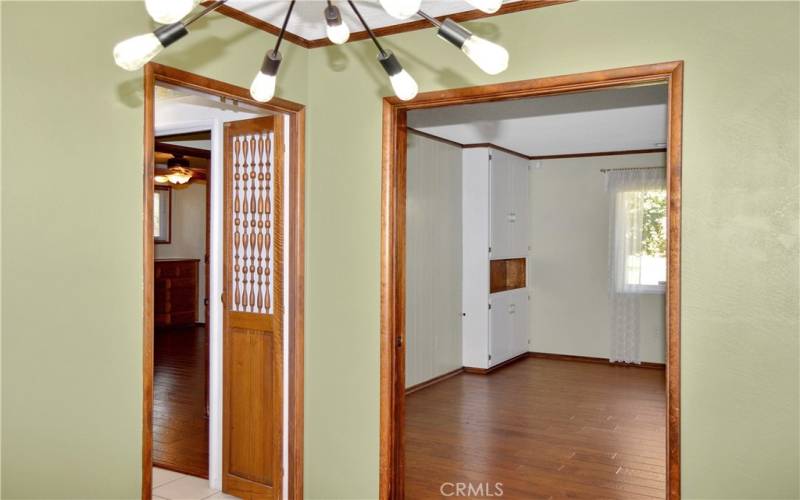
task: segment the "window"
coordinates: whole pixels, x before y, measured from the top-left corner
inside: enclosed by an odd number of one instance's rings
[[[170,243],[171,235],[171,187],[165,186],[155,186],[153,204],[153,222],[154,242],[166,244]]]
[[[666,190],[648,190],[622,191],[618,193],[618,208],[623,208],[617,212],[617,230],[622,232],[624,255],[623,277],[618,284],[619,291],[645,293],[661,293],[665,290],[667,263],[666,259],[667,227],[666,223],[667,205]]]

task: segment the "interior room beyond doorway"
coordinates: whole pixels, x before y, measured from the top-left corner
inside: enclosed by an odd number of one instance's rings
[[[665,498],[667,483],[666,389],[667,175],[668,86],[650,85],[410,111],[408,115],[405,203],[405,498],[421,498],[441,493],[446,484],[498,485],[506,498],[564,497],[619,498],[630,496]]]

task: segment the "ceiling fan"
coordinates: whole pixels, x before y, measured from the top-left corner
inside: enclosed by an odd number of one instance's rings
[[[180,154],[176,154],[171,158],[167,160],[167,169],[158,169],[154,178],[154,182],[161,184],[175,184],[180,185],[188,183],[193,177],[194,173],[190,168],[190,162]]]

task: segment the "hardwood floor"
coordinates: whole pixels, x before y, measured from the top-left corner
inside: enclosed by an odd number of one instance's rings
[[[665,374],[663,370],[544,359],[527,358],[488,375],[463,373],[407,396],[405,435],[405,497],[410,500],[442,498],[440,488],[443,483],[468,483],[492,490],[495,483],[502,483],[503,499],[568,498],[606,499],[665,498],[665,427],[666,421]],[[454,487],[447,485],[444,492],[450,493]],[[468,495],[475,498],[490,495]]]
[[[205,355],[206,329],[201,326],[194,327],[159,329],[155,331],[154,355],[153,461],[155,466],[204,478],[208,478],[208,420],[206,412],[205,382],[207,377]]]

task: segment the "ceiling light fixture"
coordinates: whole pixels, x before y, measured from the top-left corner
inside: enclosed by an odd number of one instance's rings
[[[324,13],[326,24],[326,33],[329,40],[333,43],[338,45],[343,44],[349,39],[350,31],[346,23],[343,20],[339,8],[333,5],[330,0],[328,0]]]
[[[502,4],[502,0],[466,0],[469,4],[476,8],[486,13],[492,14],[498,11]]]
[[[184,20],[161,26],[151,33],[135,36],[119,43],[113,48],[113,53],[116,64],[122,68],[130,71],[134,71],[139,69],[152,59],[165,48],[179,40],[188,34],[187,27],[208,13],[224,4],[226,0],[218,0],[200,12]],[[161,0],[167,2],[174,0]]]
[[[493,75],[499,74],[507,69],[509,58],[507,50],[501,46],[488,41],[473,34],[467,29],[449,18],[440,21],[425,13],[420,10],[419,15],[438,28],[437,35],[442,39],[456,46],[482,70],[488,74]]]
[[[418,94],[418,85],[411,75],[404,69],[397,58],[391,51],[385,50],[375,36],[371,29],[367,24],[352,0],[348,0],[348,3],[375,45],[379,51],[378,60],[388,75],[392,86],[396,96],[402,100],[411,100]]]
[[[162,184],[166,183],[177,184],[185,184],[190,181],[194,175],[193,171],[189,169],[190,164],[189,160],[180,155],[176,155],[167,161],[167,165],[168,169],[164,173],[154,176],[154,182]]]
[[[421,0],[380,0],[380,3],[384,10],[391,16],[400,20],[405,20],[415,15],[421,9]]]
[[[178,21],[187,15],[199,4],[201,0],[145,0],[145,6],[148,13],[153,20],[161,24],[170,24]]]
[[[117,44],[113,51],[117,65],[129,71],[137,70],[166,48],[188,34],[187,27],[200,18],[224,4],[228,0],[217,0],[196,14],[190,15],[181,21],[202,0],[145,0],[147,11],[155,21],[170,23],[159,27],[153,32],[131,38]],[[428,21],[438,29],[437,35],[457,47],[483,71],[491,75],[499,74],[508,68],[509,55],[505,48],[477,36],[450,18],[438,19],[420,10],[421,0],[380,0],[380,4],[390,16],[400,19],[407,19],[416,15]],[[378,50],[378,60],[386,72],[396,95],[402,100],[412,100],[418,93],[418,84],[403,67],[393,52],[382,46],[353,1],[347,0],[349,5]],[[279,49],[297,0],[291,0],[274,47],[267,51],[259,71],[252,82],[250,90],[253,99],[260,102],[266,102],[274,98],[278,72],[282,59]],[[323,14],[328,38],[335,44],[344,44],[350,37],[350,31],[338,8],[329,0]],[[487,13],[495,13],[500,7],[503,0],[465,0],[471,5]]]
[[[273,49],[267,52],[263,60],[261,69],[256,75],[251,85],[250,91],[253,98],[257,101],[262,102],[266,102],[270,100],[274,97],[278,70],[282,59],[279,49],[285,34],[287,25],[293,11],[296,0],[291,0],[290,4],[275,45]]]
[[[179,167],[175,167],[170,169],[170,173],[166,175],[169,182],[173,184],[186,184],[192,177],[192,173],[190,170]]]

